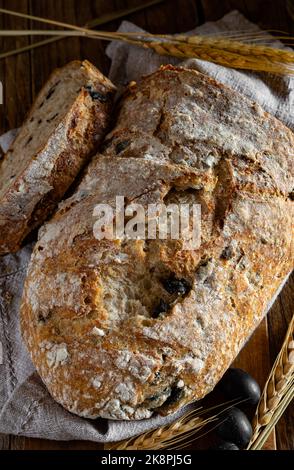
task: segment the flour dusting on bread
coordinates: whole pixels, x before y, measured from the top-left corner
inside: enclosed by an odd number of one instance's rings
[[[24,291],[22,309],[22,331],[35,365],[53,397],[70,411],[89,418],[144,419],[155,413],[167,414],[192,401],[200,399],[212,390],[261,319],[268,303],[293,265],[293,200],[291,196],[294,185],[293,156],[294,135],[290,130],[255,104],[230,89],[195,71],[167,66],[142,79],[138,85],[132,85],[119,105],[114,128],[106,137],[100,151],[93,159],[75,194],[61,204],[54,218],[43,227],[33,254]],[[201,247],[186,251],[183,240],[97,240],[93,233],[93,210],[98,203],[106,203],[114,207],[117,194],[146,207],[150,203],[189,202],[201,205]]]

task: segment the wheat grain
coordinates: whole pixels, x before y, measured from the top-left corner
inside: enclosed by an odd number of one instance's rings
[[[196,46],[204,46],[213,48],[255,57],[259,56],[264,57],[269,57],[269,59],[277,58],[283,62],[293,63],[294,55],[292,51],[270,47],[269,46],[252,44],[247,44],[240,41],[223,38],[221,36],[217,37],[189,36],[178,35],[173,37],[179,41],[183,42],[185,44],[192,44]],[[172,41],[172,36],[170,38]]]
[[[253,435],[247,449],[254,450],[260,449],[280,417],[294,396],[294,316],[293,314],[284,342],[271,371],[268,379],[266,383],[259,403],[256,412],[253,422]]]
[[[0,8],[0,12],[33,20],[65,28],[69,31],[58,31],[58,35],[77,35],[104,40],[117,40],[122,41],[145,48],[152,49],[159,54],[174,56],[181,59],[190,58],[195,58],[212,62],[228,67],[239,69],[246,69],[256,71],[263,71],[280,74],[294,74],[294,53],[291,51],[271,47],[264,45],[249,44],[219,36],[189,36],[179,35],[175,36],[165,35],[154,35],[146,33],[129,33],[98,31],[93,31],[87,28],[68,24],[66,23],[7,10]],[[238,35],[232,33],[232,37],[239,38],[246,40],[253,40],[256,35],[260,39],[258,33],[246,33]],[[15,32],[11,31],[5,32],[0,33],[14,35],[21,34],[21,32]],[[47,34],[54,34],[50,29]],[[42,34],[46,34],[46,30],[42,30]],[[32,36],[37,31],[31,31]],[[10,50],[6,55],[12,55]],[[0,57],[6,57],[4,52]],[[27,30],[24,34],[31,34]]]
[[[272,57],[269,56],[269,50],[263,57],[260,50],[258,55],[250,57],[247,53],[242,56],[242,50],[238,53],[227,50],[223,50],[209,46],[199,46],[186,43],[178,43],[156,42],[152,43],[148,42],[145,47],[151,48],[161,55],[170,55],[182,58],[195,58],[212,62],[228,67],[240,69],[246,69],[258,71],[263,71],[281,74],[294,74],[294,53],[290,52],[286,54],[281,54],[282,50],[272,48]],[[254,47],[260,48],[259,45]],[[248,46],[242,45],[246,48]],[[286,59],[284,63],[284,58]]]
[[[219,426],[222,414],[230,408],[239,404],[246,400],[237,401],[233,400],[204,409],[200,408],[187,412],[176,421],[172,423],[124,441],[107,445],[107,449],[126,450],[145,450],[150,449],[154,450],[163,449],[180,449],[187,446],[189,442],[201,437],[214,429],[214,427],[210,428],[203,434],[198,433],[207,425],[215,421]],[[217,414],[213,414],[214,411],[220,409]]]
[[[185,414],[177,421],[159,428],[130,439],[117,443],[111,444],[106,446],[107,449],[126,450],[145,450],[149,449],[156,450],[166,448],[172,446],[177,440],[178,442],[180,436],[191,437],[201,430],[208,423],[216,419],[215,417],[212,417],[204,419],[201,415],[201,413],[198,414],[198,410],[194,410]]]

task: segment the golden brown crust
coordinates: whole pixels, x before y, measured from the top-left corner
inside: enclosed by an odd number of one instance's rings
[[[289,196],[294,185],[292,149],[294,141],[292,132],[255,104],[200,73],[178,68],[166,67],[147,77],[123,99],[115,128],[106,138],[103,153],[95,157],[76,193],[62,204],[52,221],[43,227],[31,261],[23,297],[22,312],[23,335],[36,367],[53,397],[70,411],[89,418],[140,419],[151,416],[153,412],[170,413],[186,403],[201,398],[213,388],[260,320],[270,300],[293,265],[293,201]],[[114,204],[116,195],[125,195],[129,200],[145,204],[157,202],[191,201],[202,205],[202,242],[199,250],[185,251],[181,240],[149,240],[97,241],[93,235],[93,209],[98,202]],[[189,288],[180,294],[167,288],[167,282],[174,278],[185,281]],[[154,312],[161,299],[170,307],[155,319]]]
[[[0,254],[17,251],[27,234],[40,225],[52,212],[78,174],[95,150],[103,137],[108,124],[112,106],[112,97],[116,88],[94,66],[87,61],[73,61],[61,69],[57,69],[51,76],[40,92],[20,131],[12,144],[11,148],[17,148],[12,157],[10,149],[1,163],[0,170]],[[35,152],[29,155],[25,164],[22,163],[22,152],[33,137],[28,137],[28,129],[34,119],[38,120],[38,113],[42,112],[43,106],[55,85],[67,80],[65,88],[74,86],[71,82],[81,70],[84,78],[84,82],[79,90],[74,91],[73,101],[66,113],[62,115],[59,103],[51,105],[51,113],[61,114],[61,118],[56,121],[48,138]],[[90,86],[108,98],[103,102],[92,99],[86,85]],[[15,177],[12,173],[18,166],[22,167]],[[7,185],[7,178],[11,177],[11,183]],[[41,143],[42,135],[42,130],[39,137]],[[67,79],[70,70],[71,76]]]

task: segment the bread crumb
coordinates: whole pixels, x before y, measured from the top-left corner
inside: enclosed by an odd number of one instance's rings
[[[67,349],[66,344],[62,343],[61,344],[53,345],[52,349],[48,351],[46,355],[48,367],[52,367],[55,368],[60,365],[64,365],[67,361],[69,356]]]
[[[104,330],[101,329],[95,326],[91,331],[92,334],[96,336],[101,336],[101,337],[105,336],[105,334]]]
[[[101,381],[101,377],[97,376],[93,378],[92,383],[92,384],[95,389],[99,389],[100,388],[102,384]]]

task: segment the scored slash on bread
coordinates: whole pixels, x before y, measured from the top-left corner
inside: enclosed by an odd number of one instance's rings
[[[293,266],[293,134],[288,128],[241,95],[198,72],[168,66],[143,79],[137,87],[133,86],[122,100],[115,127],[105,139],[102,152],[94,157],[76,193],[62,204],[52,220],[43,226],[29,266],[21,310],[23,336],[38,371],[53,397],[69,411],[88,418],[133,419],[149,418],[154,412],[167,414],[190,402],[201,398],[211,391],[259,322],[276,291]],[[186,251],[182,240],[95,240],[93,233],[93,209],[99,202],[114,205],[117,194],[145,206],[150,203],[195,203],[201,205],[202,238],[200,249]]]
[[[0,254],[17,251],[25,237],[35,228],[41,225],[52,212],[89,158],[96,150],[108,126],[115,89],[114,85],[105,77],[88,61],[73,61],[53,73],[39,94],[23,125],[7,153],[0,162]]]

